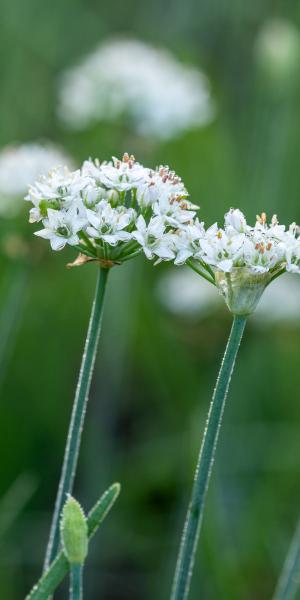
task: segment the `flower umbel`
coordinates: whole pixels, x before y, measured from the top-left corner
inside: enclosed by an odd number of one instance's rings
[[[254,226],[248,225],[244,216],[239,209],[231,209],[225,216],[224,228],[219,228],[217,222],[206,230],[201,223],[195,221],[195,226],[199,233],[198,237],[194,232],[192,247],[190,239],[181,235],[180,256],[184,256],[182,246],[185,240],[186,258],[187,263],[198,272],[217,286],[224,298],[229,309],[233,314],[240,315],[252,314],[265,288],[275,278],[285,272],[300,273],[300,247],[299,228],[293,223],[288,229],[278,223],[277,216],[273,216],[269,225],[265,212],[258,216]],[[179,254],[179,244],[176,250]]]
[[[175,259],[177,234],[182,227],[187,230],[188,225],[195,216],[197,207],[187,200],[188,194],[181,179],[167,167],[159,167],[154,170],[146,168],[126,153],[122,159],[114,158],[109,162],[85,161],[79,170],[72,172],[65,168],[54,169],[46,176],[42,176],[34,185],[30,186],[26,200],[31,201],[34,206],[30,211],[30,222],[42,221],[44,228],[35,234],[49,240],[53,250],[61,250],[67,245],[75,246],[82,254],[110,266],[127,260],[143,251],[148,259],[154,258],[158,261]]]

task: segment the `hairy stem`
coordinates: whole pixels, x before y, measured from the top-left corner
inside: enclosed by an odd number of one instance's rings
[[[59,523],[60,515],[68,493],[71,493],[75,476],[87,402],[100,333],[105,289],[107,280],[108,270],[100,268],[98,274],[95,295],[90,318],[77,387],[73,407],[69,428],[61,475],[51,527],[44,566],[44,570],[46,570],[57,554],[60,540]]]
[[[188,596],[202,520],[207,492],[215,455],[218,438],[222,420],[226,398],[237,354],[246,322],[246,317],[235,316],[219,373],[210,408],[195,474],[191,498],[182,535],[171,596],[171,600],[185,600]]]
[[[82,600],[83,598],[82,575],[83,577],[83,565],[76,564],[71,566],[70,571],[70,600]]]
[[[299,521],[286,558],[274,595],[273,600],[295,600],[300,584],[300,521]]]

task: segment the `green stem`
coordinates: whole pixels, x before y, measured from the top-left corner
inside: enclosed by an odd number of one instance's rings
[[[229,338],[221,366],[209,411],[208,418],[197,464],[191,498],[183,531],[171,596],[171,600],[185,600],[188,596],[194,563],[203,515],[206,495],[213,466],[218,438],[222,420],[226,398],[238,350],[246,323],[246,317],[235,316],[233,322]]]
[[[57,554],[60,540],[59,525],[60,515],[68,493],[71,493],[75,476],[87,402],[98,343],[100,333],[105,289],[107,280],[108,270],[100,268],[98,275],[94,300],[92,308],[79,376],[69,428],[62,469],[52,522],[46,555],[44,569],[46,570]]]
[[[299,522],[285,561],[274,595],[273,600],[294,600],[300,585],[300,522]]]
[[[82,574],[83,576],[83,566],[79,564],[71,565],[70,572],[70,600],[83,600]]]

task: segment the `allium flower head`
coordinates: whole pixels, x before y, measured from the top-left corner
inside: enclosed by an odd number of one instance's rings
[[[82,129],[98,121],[114,121],[125,116],[132,126],[139,134],[161,139],[169,139],[188,129],[205,125],[213,118],[215,112],[209,89],[208,81],[205,75],[197,69],[180,63],[169,51],[156,48],[134,39],[117,39],[109,41],[98,47],[79,64],[67,70],[61,79],[59,94],[59,114],[67,126],[76,129]]]
[[[247,224],[245,217],[239,209],[231,209],[225,216],[224,228],[220,228],[216,223],[212,226],[205,230],[202,224],[195,220],[195,227],[199,234],[194,233],[192,240],[180,232],[181,246],[177,245],[177,258],[174,262],[178,262],[178,256],[184,257],[191,267],[213,283],[219,288],[230,310],[236,314],[247,314],[253,312],[266,286],[276,277],[284,272],[300,273],[300,244],[299,229],[294,223],[286,230],[285,226],[279,224],[275,214],[268,225],[266,213],[257,216],[255,225],[251,226]],[[182,224],[182,230],[186,229]]]
[[[292,266],[293,270],[299,269],[297,254],[300,241],[298,237],[298,228],[293,224],[287,231],[284,225],[279,225],[275,214],[268,225],[265,213],[257,217],[256,224],[252,226],[248,225],[244,216],[239,209],[231,209],[225,216],[224,229],[215,224],[207,229],[199,239],[198,247],[195,251],[194,258],[198,259],[211,266],[215,270],[229,273],[236,267],[246,267],[253,273],[273,273],[284,268],[289,271]]]
[[[180,178],[166,167],[159,167],[153,170],[147,168],[135,161],[134,157],[125,153],[122,159],[114,158],[110,162],[85,161],[80,169],[72,172],[65,168],[55,169],[31,185],[26,200],[32,202],[33,207],[30,211],[30,222],[41,221],[44,228],[35,234],[49,240],[53,250],[61,250],[67,245],[75,246],[85,257],[85,261],[96,260],[108,267],[129,259],[143,251],[148,259],[163,260],[176,260],[176,255],[181,255],[177,247],[180,229],[184,229],[183,236],[190,235],[189,224],[193,223],[197,207],[187,199],[188,193]],[[183,257],[188,256],[183,249]],[[82,264],[82,257],[77,264]]]

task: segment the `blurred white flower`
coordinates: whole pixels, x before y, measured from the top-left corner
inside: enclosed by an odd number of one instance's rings
[[[300,288],[300,280],[286,273],[283,278],[282,276],[272,283],[272,286],[267,287],[254,314],[257,319],[267,325],[276,322],[296,322],[300,323],[300,312],[299,308]]]
[[[221,297],[210,284],[188,268],[174,269],[162,274],[158,281],[157,288],[158,298],[165,308],[172,313],[186,319],[204,318],[222,310],[223,304]],[[252,318],[253,323],[257,321],[260,325],[270,326],[275,323],[300,323],[299,299],[300,295],[300,280],[287,274],[275,280],[272,285],[266,288]]]
[[[50,143],[43,144],[37,143],[29,143],[21,145],[5,146],[0,153],[0,215],[6,217],[14,216],[22,209],[23,205],[22,201],[29,184],[34,182],[41,174],[48,171],[57,165],[72,165],[72,161],[61,149]]]
[[[61,77],[59,91],[59,115],[67,126],[74,129],[82,129],[98,121],[111,121],[123,116],[130,120],[133,127],[139,134],[160,139],[169,139],[193,127],[201,127],[211,121],[215,113],[214,105],[211,96],[207,78],[199,69],[180,63],[167,49],[157,49],[146,43],[132,39],[115,39],[100,45],[77,65],[67,70]]]
[[[300,33],[293,23],[283,19],[276,18],[267,21],[260,31],[256,40],[254,49],[257,62],[259,66],[270,81],[289,85],[292,83],[290,79],[293,75],[297,77],[299,69],[300,51]]]
[[[215,312],[224,306],[220,296],[212,285],[200,277],[195,273],[186,267],[179,269],[172,269],[161,276],[158,282],[157,289],[158,296],[162,304],[172,313],[185,318],[205,317]]]

